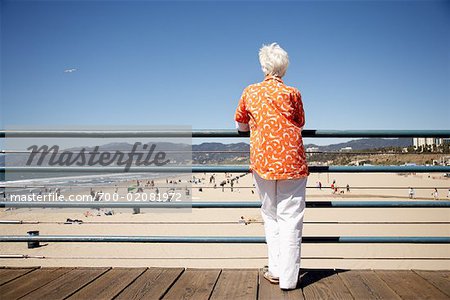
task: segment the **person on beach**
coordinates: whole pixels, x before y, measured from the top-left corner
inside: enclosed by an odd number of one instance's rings
[[[241,216],[238,222],[241,224],[248,225],[248,223],[244,216]]]
[[[412,199],[414,198],[415,193],[414,188],[410,187],[409,190],[409,198]]]
[[[305,123],[304,110],[300,92],[296,88],[285,85],[282,78],[285,74],[289,62],[287,53],[276,42],[261,48],[259,52],[259,58],[265,77],[262,82],[250,85],[244,89],[235,113],[236,126],[239,132],[250,132],[250,169],[254,177],[255,188],[262,202],[261,212],[264,223],[265,233],[268,249],[268,271],[264,273],[264,277],[272,283],[279,284],[281,289],[295,289],[298,284],[300,268],[302,232],[305,209],[305,194],[307,179],[309,172],[302,137],[302,129]]]
[[[438,192],[437,188],[435,188],[433,193],[432,193],[434,200],[438,200],[439,198]]]

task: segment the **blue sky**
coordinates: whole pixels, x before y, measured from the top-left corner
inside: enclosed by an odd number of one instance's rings
[[[195,128],[234,128],[233,114],[243,88],[262,79],[257,53],[262,44],[277,42],[289,52],[291,63],[284,81],[302,91],[307,129],[450,129],[450,5],[448,1],[263,1],[224,1],[218,2],[196,1],[32,1],[2,1],[1,5],[1,121],[3,129],[18,125],[38,128],[42,126],[114,126],[189,125]],[[76,72],[64,73],[69,68],[77,68]]]

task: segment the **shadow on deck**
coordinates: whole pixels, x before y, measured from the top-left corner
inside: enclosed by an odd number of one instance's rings
[[[0,299],[159,299],[450,299],[450,271],[392,270],[302,270],[299,288],[291,291],[281,291],[277,285],[272,285],[262,277],[262,271],[254,269],[194,269],[172,268],[81,268],[0,268]]]

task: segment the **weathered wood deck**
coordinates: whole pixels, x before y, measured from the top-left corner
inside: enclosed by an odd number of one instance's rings
[[[159,299],[450,299],[450,271],[427,271],[413,270],[409,271],[367,270],[302,270],[299,288],[288,292],[279,290],[278,285],[272,285],[262,277],[262,272],[254,269],[195,269],[173,268],[0,268],[0,299]]]

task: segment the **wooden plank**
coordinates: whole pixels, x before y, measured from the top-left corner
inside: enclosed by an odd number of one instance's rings
[[[448,296],[450,297],[450,271],[431,271],[417,270],[413,270],[413,271],[426,280],[432,284],[437,288]]]
[[[300,281],[296,289],[287,291],[281,290],[278,284],[273,284],[266,280],[263,276],[264,271],[260,269],[259,276],[259,284],[258,299],[262,300],[275,299],[285,299],[283,300],[292,299],[304,299],[302,291]]]
[[[302,279],[303,292],[305,299],[354,299],[352,295],[340,277],[336,273],[336,271],[332,270],[308,270],[305,274]]]
[[[169,290],[163,299],[193,299],[197,300],[204,299],[209,299],[221,271],[220,269],[187,269],[178,279],[175,283]]]
[[[140,275],[147,269],[145,268],[113,268],[86,286],[84,287],[68,298],[73,300],[76,299],[80,300],[85,299],[112,299],[124,289]]]
[[[387,284],[376,275],[374,271],[370,270],[356,270],[348,271],[344,270],[337,272],[338,275],[343,281],[355,299],[401,299]]]
[[[3,268],[5,269],[0,269],[0,285],[6,284],[6,283],[35,270],[37,269],[35,268]]]
[[[24,296],[29,293],[45,285],[66,273],[73,269],[71,268],[41,268],[32,272],[15,279],[0,287],[0,291],[1,299],[17,299]]]
[[[244,269],[228,269],[222,271],[216,284],[212,294],[211,299],[251,299],[255,300],[257,298],[258,284],[258,270]]]
[[[184,270],[184,268],[151,268],[148,269],[132,283],[123,290],[115,299],[119,300],[146,299],[160,299],[167,291],[181,274]]]
[[[32,300],[41,299],[53,299],[51,300],[63,299],[69,296],[101,275],[106,272],[110,268],[76,268],[64,274],[58,278],[43,286],[28,294],[20,299],[28,299]]]
[[[375,273],[383,280],[403,299],[448,299],[448,297],[438,289],[430,283],[417,274],[412,271],[408,270],[375,270]]]

